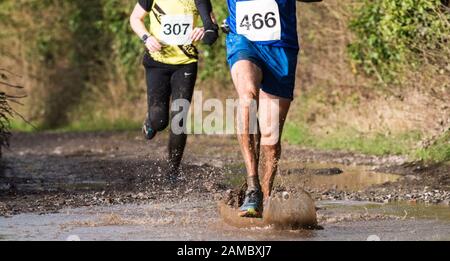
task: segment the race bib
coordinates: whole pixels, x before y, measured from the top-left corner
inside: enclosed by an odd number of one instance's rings
[[[279,8],[277,2],[274,0],[253,0],[251,1],[240,1],[236,3],[236,21],[237,33],[246,37],[251,41],[264,41],[281,40],[281,26]]]
[[[163,44],[168,45],[188,45],[192,43],[192,40],[188,38],[193,30],[193,25],[194,19],[193,15],[165,15],[161,17],[161,27],[160,40]]]

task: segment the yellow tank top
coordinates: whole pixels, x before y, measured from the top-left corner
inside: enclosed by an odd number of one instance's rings
[[[162,23],[163,16],[193,15],[194,21],[193,19],[194,28],[199,16],[194,0],[154,0],[153,5],[149,14],[150,16],[150,27],[149,32],[160,41],[161,39],[161,35],[166,28],[163,28]],[[198,61],[198,50],[194,44],[187,45],[164,45],[161,51],[149,54],[156,61],[167,64],[180,65],[193,63]]]

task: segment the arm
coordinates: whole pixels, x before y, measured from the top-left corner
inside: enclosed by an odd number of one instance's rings
[[[218,32],[219,28],[215,21],[214,22],[213,8],[210,0],[195,0],[196,7],[199,12],[205,28],[205,34],[203,38],[204,43],[210,45],[214,44],[217,41],[218,37]]]
[[[146,27],[144,23],[144,19],[148,13],[138,2],[135,7],[130,17],[130,23],[131,27],[136,34],[137,35],[138,35],[141,40],[145,37],[143,36],[148,36],[147,41],[146,39],[145,44],[147,48],[150,52],[155,52],[160,51],[162,47],[161,45],[155,37],[151,36]]]

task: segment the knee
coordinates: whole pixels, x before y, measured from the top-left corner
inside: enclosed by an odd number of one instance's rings
[[[168,113],[158,108],[155,108],[150,111],[150,120],[151,126],[155,131],[160,132],[164,130],[168,127],[169,124]]]
[[[279,142],[280,144],[280,139],[279,135],[272,133],[271,134],[263,135],[261,135],[261,145],[264,146],[278,146]]]
[[[250,79],[244,77],[238,76],[238,79],[236,84],[236,88],[238,92],[239,98],[239,99],[243,101],[247,101],[248,104],[252,101],[256,101],[258,97],[259,93],[259,87],[255,82]]]
[[[251,87],[247,86],[248,87],[242,86],[244,87],[239,88],[239,103],[240,107],[247,108],[252,107],[256,110],[257,106],[258,93],[256,89],[256,88]]]
[[[255,103],[257,100],[257,95],[256,91],[250,90],[245,90],[239,93],[239,98],[246,106],[251,105],[251,103]]]
[[[280,143],[281,134],[280,136],[280,130],[278,126],[260,126],[261,136],[261,145],[266,146],[278,146]],[[264,123],[263,123],[259,125],[264,125]]]
[[[152,119],[151,122],[152,126],[155,130],[155,131],[159,132],[163,131],[168,127],[169,123],[167,119],[163,119],[162,118],[158,119]]]
[[[240,79],[238,84],[237,85],[238,93],[240,98],[243,99],[255,99],[258,97],[259,91],[259,86],[255,83],[252,81],[248,79]]]

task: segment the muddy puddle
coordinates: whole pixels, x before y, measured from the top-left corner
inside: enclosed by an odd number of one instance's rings
[[[179,202],[164,204],[151,203],[142,205],[128,205],[109,207],[94,207],[63,210],[59,213],[46,215],[26,214],[18,215],[11,218],[0,218],[0,240],[65,240],[71,236],[83,240],[265,240],[366,240],[370,237],[382,240],[450,240],[450,220],[448,208],[433,206],[417,205],[413,206],[402,204],[373,204],[361,202],[320,202],[319,216],[322,220],[323,230],[278,230],[270,227],[239,229],[225,224],[218,216],[215,202],[210,200],[200,201],[193,199],[187,199]],[[341,219],[336,222],[330,219]]]
[[[346,191],[359,191],[375,185],[379,185],[400,180],[402,177],[398,175],[376,172],[371,167],[363,166],[350,166],[338,164],[308,163],[300,163],[292,161],[290,162],[281,162],[281,174],[277,180],[280,185],[285,186],[289,186],[293,184],[297,186],[323,190],[328,189],[332,189]]]
[[[399,203],[375,204],[363,200],[372,200],[371,187],[391,183],[398,183],[405,188],[411,187],[402,176],[377,172],[374,165],[367,167],[361,165],[373,163],[373,158],[343,154],[339,157],[349,165],[310,162],[336,162],[337,154],[294,150],[285,152],[276,181],[277,187],[303,188],[312,193],[317,204],[319,225],[323,226],[323,230],[279,230],[272,227],[248,228],[238,228],[225,224],[218,213],[216,195],[222,195],[233,186],[241,185],[245,176],[245,170],[235,141],[231,139],[192,138],[190,142],[197,144],[188,148],[182,182],[175,189],[167,184],[162,160],[165,156],[165,140],[161,137],[150,143],[145,143],[134,135],[114,134],[73,134],[69,135],[43,134],[19,136],[4,158],[8,168],[0,173],[0,213],[10,217],[0,217],[0,240],[65,240],[69,237],[84,240],[315,240],[365,240],[369,237],[382,240],[450,240],[450,210],[449,206]],[[447,171],[430,172],[428,176],[413,172],[418,193],[408,190],[399,192],[397,187],[381,187],[387,191],[376,190],[379,199],[384,202],[384,194],[396,196],[395,200],[412,199],[401,195],[411,194],[414,198],[431,193],[441,202],[448,200]],[[359,191],[363,191],[361,195],[349,197]],[[343,196],[337,197],[341,191],[345,192]],[[423,188],[430,186],[431,192]]]
[[[308,188],[316,190],[324,190],[331,189],[350,192],[363,190],[375,185],[379,185],[396,182],[403,178],[401,175],[377,172],[373,167],[365,166],[351,166],[339,164],[313,163],[309,163],[290,161],[282,161],[280,164],[280,170],[276,180],[276,185],[284,187],[289,187]],[[243,164],[227,165],[228,171],[227,179],[231,185],[237,186],[243,183],[245,179],[245,168]]]

